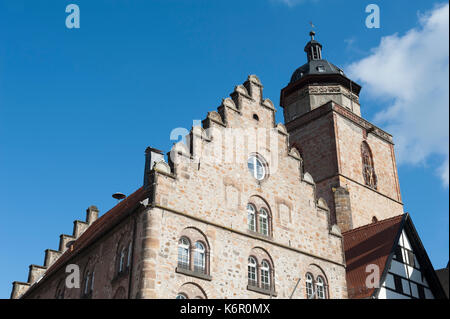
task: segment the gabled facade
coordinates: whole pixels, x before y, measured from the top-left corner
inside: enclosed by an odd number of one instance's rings
[[[192,127],[185,140],[174,145],[166,158],[163,152],[149,147],[145,152],[143,186],[98,219],[98,210],[93,205],[88,209],[86,221],[75,221],[73,235],[61,235],[58,250],[46,250],[44,266],[31,265],[27,282],[14,282],[11,298],[274,298],[323,299],[411,297],[421,296],[441,298],[442,294],[432,267],[408,216],[403,214],[392,136],[362,118],[358,95],[361,87],[346,77],[343,71],[322,58],[322,45],[315,40],[313,31],[305,49],[308,61],[294,72],[289,83],[281,92],[281,100],[286,124],[276,123],[274,103],[263,97],[263,86],[258,77],[251,75],[226,98],[215,111],[210,111],[200,125]],[[380,269],[382,285],[378,288],[367,288],[365,266],[372,263]],[[68,272],[74,266],[79,269],[80,279],[76,288],[69,288],[65,283]],[[405,257],[401,260],[415,263],[409,266],[392,258],[398,242]],[[392,282],[399,283],[402,290],[394,291]]]
[[[262,84],[256,76],[249,76],[245,83],[236,87],[230,97],[223,100],[217,111],[209,112],[202,126],[193,127],[186,139],[187,143],[177,143],[168,155],[169,161],[165,161],[161,151],[147,148],[143,187],[93,223],[79,237],[71,236],[72,241],[63,241],[58,252],[61,256],[52,263],[46,264],[39,273],[30,269],[31,279],[27,284],[15,282],[12,297],[37,298],[147,298],[347,298],[342,237],[338,228],[330,223],[329,210],[325,201],[316,196],[315,184],[310,174],[302,170],[302,159],[295,147],[290,147],[286,130],[283,124],[275,124],[275,108],[270,100],[263,98]],[[68,264],[80,265],[82,279],[80,288],[61,290]]]
[[[416,231],[409,214],[404,215],[372,223],[343,233],[347,270],[347,279],[349,298],[358,299],[366,298],[385,299],[445,299],[445,293]]]

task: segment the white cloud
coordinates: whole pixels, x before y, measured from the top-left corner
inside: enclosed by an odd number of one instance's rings
[[[435,169],[447,187],[449,183],[449,39],[449,4],[444,4],[437,7],[423,15],[419,16],[420,27],[412,29],[402,36],[395,34],[382,38],[378,47],[374,48],[369,56],[350,65],[347,71],[351,77],[361,82],[364,88],[371,97],[379,98],[380,102],[392,101],[388,106],[376,115],[374,121],[394,135],[399,163],[430,165],[430,163],[441,162]]]

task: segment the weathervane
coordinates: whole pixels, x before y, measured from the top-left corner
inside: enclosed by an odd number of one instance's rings
[[[315,26],[312,22],[311,20],[309,23],[311,26],[311,30],[309,34],[311,36],[311,40],[314,40],[315,33],[313,29],[315,28]]]

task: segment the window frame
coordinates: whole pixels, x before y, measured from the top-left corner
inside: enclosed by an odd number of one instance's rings
[[[325,281],[323,277],[319,275],[316,280],[315,284],[316,290],[317,299],[327,299],[326,294],[326,288]]]
[[[120,250],[119,258],[119,262],[118,273],[121,274],[125,272],[125,259],[126,251],[125,247],[121,247],[123,248]]]
[[[365,185],[376,190],[378,185],[378,181],[376,171],[375,173],[375,168],[372,150],[371,149],[369,145],[365,140],[361,144],[361,150],[362,168],[363,180],[364,178]]]
[[[177,264],[179,268],[184,269],[190,270],[191,250],[190,244],[191,245],[190,241],[187,237],[183,236],[179,239],[178,244],[178,249]],[[180,253],[181,250],[182,252],[182,248],[186,253],[186,255]],[[186,243],[182,243],[183,241],[185,239]],[[185,263],[185,258],[183,258],[185,255],[186,257],[186,261]],[[180,256],[182,257],[181,259],[180,260]]]
[[[194,250],[193,267],[193,271],[197,273],[206,274],[206,251],[207,251],[204,243],[200,241],[197,241],[194,245]],[[201,261],[200,265],[197,261]]]
[[[305,276],[305,290],[307,299],[314,299],[315,295],[314,286],[314,278],[312,274],[311,273],[307,273]]]
[[[425,287],[424,286],[420,284],[416,284],[417,286],[418,295],[418,299],[426,299],[425,291]]]
[[[407,264],[411,267],[415,268],[416,267],[415,262],[415,255],[413,251],[408,249],[406,250],[407,260]]]
[[[404,294],[402,281],[402,277],[399,276],[395,274],[393,274],[393,279],[394,283],[395,291],[401,294]]]
[[[265,179],[267,175],[267,168],[266,161],[260,156],[256,154],[251,154],[248,158],[247,163],[247,167],[250,173],[257,181],[261,181]],[[260,168],[262,172],[261,177],[258,177],[258,172],[259,174],[258,168]],[[249,166],[252,165],[252,168]]]
[[[259,222],[259,233],[264,236],[269,236],[270,232],[269,219],[269,214],[267,210],[263,207],[261,207],[258,214]],[[261,226],[264,225],[265,225],[265,227]],[[264,222],[264,223],[262,222],[263,220]],[[265,229],[265,233],[264,231]]]
[[[131,265],[132,259],[132,248],[133,246],[131,240],[128,246],[127,264],[126,268],[127,267],[128,269]]]
[[[255,232],[257,231],[257,222],[256,217],[257,219],[257,213],[256,208],[253,204],[249,203],[247,205],[247,218],[248,224],[247,222],[248,228],[249,230]],[[250,220],[250,215],[252,215],[251,219]],[[252,226],[254,227],[251,227]]]
[[[248,261],[248,272],[247,270],[248,283],[249,285],[254,287],[258,287],[258,266],[257,260],[255,257],[251,256],[249,256]],[[253,277],[254,277],[254,279],[250,278]]]
[[[261,289],[267,290],[271,290],[271,268],[270,263],[266,260],[262,260],[260,270],[260,275],[261,281],[260,279],[261,285]]]
[[[257,204],[254,200],[250,199],[250,200],[247,204],[247,210],[246,208],[247,216],[247,228],[250,233],[260,236],[265,237],[272,237],[272,215],[269,207],[266,202],[262,199],[262,203]],[[252,227],[254,223],[254,227]]]
[[[397,262],[403,263],[405,262],[403,256],[403,250],[401,246],[399,245],[397,245],[394,251],[394,260],[399,261]]]

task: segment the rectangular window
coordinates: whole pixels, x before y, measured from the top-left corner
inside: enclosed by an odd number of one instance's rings
[[[182,268],[183,269],[189,269],[189,252],[188,248],[182,247],[178,247],[178,267]]]
[[[397,245],[397,246],[394,253],[394,259],[400,262],[403,262],[402,250],[401,246]]]
[[[416,285],[418,286],[418,291],[419,299],[425,299],[425,294],[424,287],[420,285]]]
[[[248,283],[251,287],[252,286],[256,287],[257,285],[256,271],[256,267],[248,265]]]
[[[313,297],[314,292],[313,290],[313,286],[312,282],[307,280],[306,283],[306,289],[307,297],[308,299],[312,299],[314,296]]]
[[[254,212],[250,211],[248,214],[248,225],[250,230],[252,231],[256,231],[255,219],[255,215]]]
[[[403,292],[402,280],[400,276],[394,275],[393,276],[394,278],[395,290],[400,293],[404,293]]]
[[[270,288],[269,275],[269,271],[264,269],[262,269],[261,272],[261,288],[264,289],[269,290]]]
[[[269,232],[268,227],[268,220],[267,213],[266,213],[263,211],[262,210],[259,216],[259,223],[260,233],[265,236],[268,236]]]
[[[316,288],[317,294],[318,299],[325,299],[325,294],[323,284],[316,284]]]
[[[407,251],[408,259],[408,264],[413,267],[415,266],[414,255],[415,254],[411,251],[409,250]]]
[[[194,271],[198,273],[205,273],[205,253],[203,252],[198,252],[196,251],[194,255]]]

